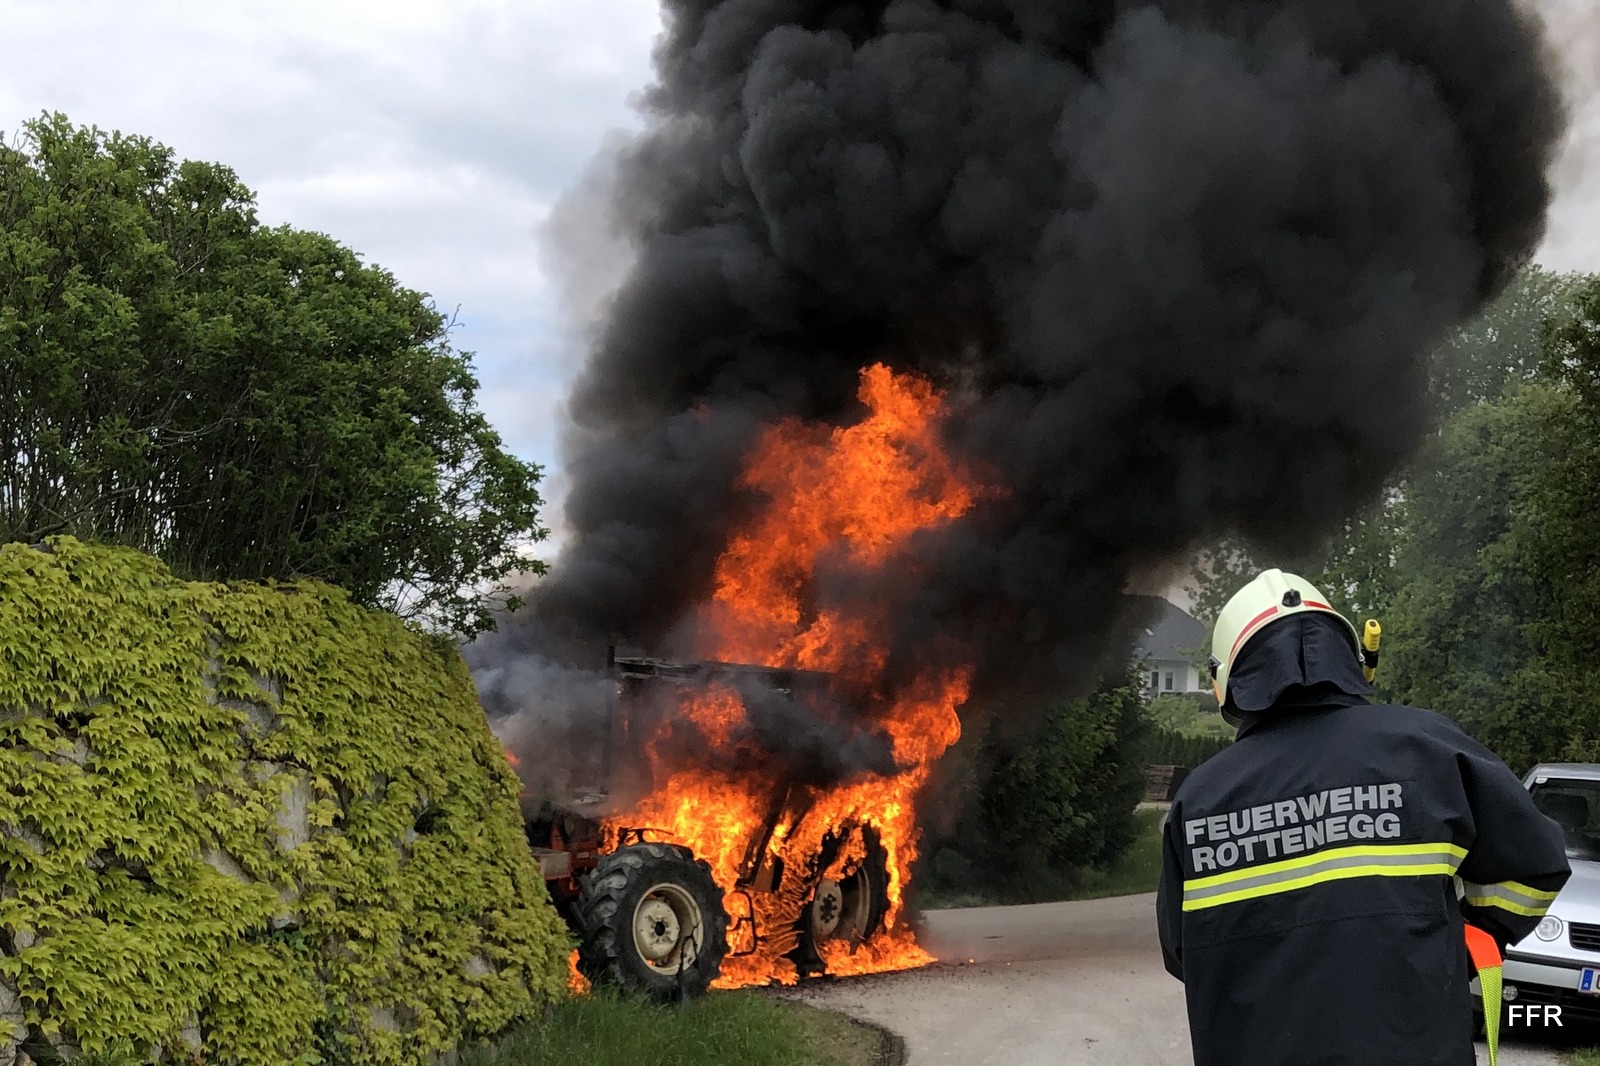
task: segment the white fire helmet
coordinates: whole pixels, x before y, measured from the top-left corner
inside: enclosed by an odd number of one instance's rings
[[[1208,663],[1219,708],[1226,704],[1227,686],[1231,670],[1239,654],[1251,638],[1272,623],[1310,611],[1324,612],[1337,618],[1349,629],[1354,647],[1360,648],[1360,638],[1353,624],[1330,606],[1326,598],[1304,578],[1275,569],[1263,571],[1230,599],[1219,614],[1214,630],[1211,657]]]

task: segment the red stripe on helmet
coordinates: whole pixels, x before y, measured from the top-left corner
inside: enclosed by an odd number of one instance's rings
[[[1229,666],[1231,670],[1231,661],[1246,638],[1251,635],[1258,624],[1263,622],[1278,613],[1280,609],[1276,604],[1251,620],[1241,632],[1229,652]]]

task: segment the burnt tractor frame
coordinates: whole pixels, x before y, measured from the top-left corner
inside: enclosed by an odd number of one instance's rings
[[[528,840],[552,899],[579,941],[578,968],[588,980],[639,990],[665,1000],[702,994],[720,974],[724,959],[761,953],[791,960],[800,979],[826,974],[823,945],[838,940],[852,948],[882,933],[889,904],[887,851],[871,826],[851,824],[829,827],[821,851],[800,869],[785,864],[769,845],[780,824],[797,828],[810,812],[806,789],[777,787],[760,828],[750,837],[733,886],[718,886],[706,861],[651,826],[619,827],[608,834],[599,819],[614,773],[615,756],[652,725],[647,709],[678,689],[725,684],[739,689],[757,684],[786,698],[829,682],[826,674],[715,662],[678,662],[642,657],[618,657],[614,648],[607,660],[613,688],[607,734],[596,759],[599,787],[582,796],[525,801],[524,819]],[[858,843],[859,860],[849,863],[837,881],[825,876],[847,846]]]

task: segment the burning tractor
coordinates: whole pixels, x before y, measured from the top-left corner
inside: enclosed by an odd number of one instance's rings
[[[641,990],[663,999],[701,994],[713,983],[742,984],[797,980],[839,969],[868,969],[891,916],[892,859],[881,829],[840,806],[829,789],[742,770],[725,781],[694,774],[693,787],[673,778],[644,801],[621,802],[612,789],[620,751],[651,759],[664,743],[716,745],[741,714],[748,699],[796,701],[827,688],[828,674],[720,663],[616,657],[610,661],[615,685],[609,734],[594,768],[603,787],[559,800],[525,798],[527,836],[553,899],[580,940],[577,968],[588,980]],[[902,965],[927,961],[914,946],[901,943]]]
[[[973,672],[970,649],[953,636],[917,642],[914,654],[896,654],[883,637],[894,632],[915,586],[915,544],[966,515],[990,488],[943,448],[944,397],[927,381],[875,364],[860,375],[861,420],[846,427],[778,420],[754,443],[739,483],[754,505],[727,534],[702,602],[683,605],[672,635],[700,661],[680,662],[613,654],[603,680],[587,674],[572,696],[572,723],[607,722],[593,744],[596,765],[577,775],[564,743],[556,765],[528,776],[562,780],[526,814],[529,837],[551,890],[580,937],[579,969],[588,976],[674,996],[703,989],[902,969],[934,961],[918,945],[902,913],[918,840],[917,803],[937,763],[958,739]],[[520,682],[503,689],[510,707],[540,698]],[[523,754],[542,761],[547,750],[523,737]],[[597,783],[591,795],[577,795],[576,781]]]

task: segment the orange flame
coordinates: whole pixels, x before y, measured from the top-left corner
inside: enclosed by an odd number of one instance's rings
[[[884,855],[888,905],[877,936],[823,941],[818,949],[830,974],[853,974],[904,968],[933,962],[902,920],[902,896],[918,846],[914,800],[933,764],[960,736],[958,710],[967,697],[970,669],[963,664],[935,668],[890,696],[876,695],[888,655],[877,635],[888,630],[887,607],[820,603],[814,579],[820,567],[869,577],[896,563],[917,534],[943,527],[968,512],[985,489],[943,450],[939,432],[945,400],[927,381],[875,365],[863,371],[858,395],[869,413],[859,423],[842,429],[787,420],[768,429],[745,468],[740,486],[766,496],[766,506],[732,536],[716,567],[713,600],[700,612],[697,653],[707,659],[825,672],[854,694],[867,722],[887,733],[898,770],[887,776],[865,775],[833,789],[809,789],[803,814],[773,826],[767,849],[789,871],[815,869],[831,839],[847,828],[855,834],[825,873],[836,880],[848,876],[867,858],[860,829],[875,831]],[[764,831],[775,801],[782,803],[781,783],[728,773],[675,770],[664,751],[652,751],[652,789],[645,798],[607,823],[611,829],[646,826],[690,848],[708,862],[737,926],[719,986],[795,981],[800,974],[786,954],[794,945],[793,929],[807,903],[792,886],[773,892],[735,891],[750,849]],[[685,697],[678,723],[691,723],[709,750],[732,754],[746,712],[737,692],[707,687]],[[753,953],[739,954],[743,916],[752,915],[766,940]]]
[[[573,950],[569,957],[569,971],[567,989],[569,995],[585,995],[591,990],[591,982],[583,976],[578,967],[579,954],[577,950]]]

